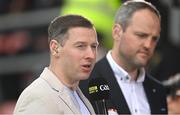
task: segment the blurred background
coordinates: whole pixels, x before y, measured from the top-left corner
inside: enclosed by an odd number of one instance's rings
[[[0,0],[0,114],[6,113],[11,114],[14,108],[16,101],[23,89],[39,76],[45,66],[48,66],[49,62],[49,54],[47,32],[47,28],[51,20],[55,17],[60,15],[76,13],[76,14],[80,14],[90,19],[94,23],[96,28],[98,32],[98,37],[100,44],[98,51],[98,60],[111,48],[112,44],[111,30],[114,16],[115,12],[120,5],[127,0]],[[167,80],[171,76],[175,75],[175,74],[180,72],[180,0],[146,0],[155,5],[160,12],[162,16],[162,26],[161,37],[157,47],[157,49],[153,58],[147,69],[154,77],[161,81]]]

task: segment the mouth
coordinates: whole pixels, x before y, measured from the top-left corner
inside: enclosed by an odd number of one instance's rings
[[[140,52],[141,55],[147,56],[150,55],[146,52]]]
[[[89,72],[88,73],[92,70],[92,64],[86,64],[82,65],[82,68],[83,72],[87,72],[85,73]]]
[[[149,52],[147,51],[139,51],[139,55],[140,54],[146,57],[149,57]]]
[[[140,52],[139,55],[142,59],[147,61],[148,60],[150,59],[150,54],[147,52]]]

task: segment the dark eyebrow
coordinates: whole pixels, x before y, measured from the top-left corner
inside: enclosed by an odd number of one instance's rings
[[[86,44],[86,42],[78,41],[74,43],[75,45],[78,44]]]
[[[73,44],[87,44],[87,43],[82,41],[78,41]],[[95,42],[91,44],[95,45],[99,45],[99,43],[97,42]]]

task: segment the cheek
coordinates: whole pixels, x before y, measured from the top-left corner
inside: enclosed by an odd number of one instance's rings
[[[127,53],[129,53],[135,50],[137,47],[136,48],[137,44],[136,41],[134,41],[130,39],[127,37],[125,38],[123,38],[120,43],[120,49],[121,49]]]
[[[73,51],[67,51],[69,52],[65,54],[65,57],[64,57],[67,62],[75,64],[75,63],[79,63],[79,61],[81,58],[81,54],[79,52]]]
[[[75,72],[74,71],[76,67],[77,69],[78,64],[77,66],[78,61],[76,57],[71,53],[67,53],[62,57],[61,61],[60,59],[62,66],[63,64],[64,71],[68,72],[69,73]]]

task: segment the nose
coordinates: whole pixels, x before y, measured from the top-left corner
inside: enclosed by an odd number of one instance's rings
[[[87,48],[86,58],[92,59],[96,59],[96,54],[97,50],[90,47]]]
[[[148,38],[150,39],[146,39],[144,43],[144,47],[147,49],[153,48],[155,44],[154,44],[152,39]]]

